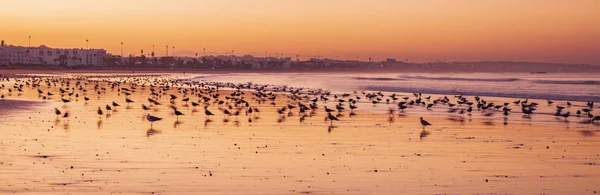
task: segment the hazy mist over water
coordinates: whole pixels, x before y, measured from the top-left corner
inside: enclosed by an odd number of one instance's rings
[[[298,87],[321,88],[336,93],[351,92],[355,90],[362,90],[396,92],[419,92],[429,94],[449,94],[476,95],[502,97],[548,99],[588,101],[600,101],[600,74],[596,73],[592,74],[571,73],[557,74],[499,73],[445,74],[417,74],[413,73],[373,74],[356,74],[342,73],[338,74],[322,73],[263,73],[259,74],[237,73],[204,75],[193,78],[197,80],[218,81],[222,82],[245,83],[284,85]]]

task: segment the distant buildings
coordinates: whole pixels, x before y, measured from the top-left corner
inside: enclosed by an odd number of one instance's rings
[[[185,56],[167,56],[157,57],[152,53],[150,57],[144,55],[143,50],[139,56],[134,55],[124,56],[109,54],[105,49],[61,48],[51,48],[43,45],[36,47],[30,47],[7,45],[3,40],[0,44],[0,66],[30,66],[84,68],[94,67],[117,68],[183,68],[213,70],[214,69],[226,70],[231,69],[289,69],[304,70],[337,69],[378,68],[408,68],[408,63],[401,61],[396,61],[396,59],[389,58],[384,61],[377,61],[369,59],[369,61],[347,60],[342,60],[318,57],[304,61],[300,61],[297,56],[295,61],[290,57],[281,57],[242,55],[238,56],[234,55],[216,55],[189,57]]]
[[[105,59],[107,56],[106,50],[102,49],[82,49],[74,48],[70,49],[54,48],[50,48],[43,45],[36,47],[28,47],[7,45],[1,40],[0,47],[0,65],[31,65],[54,66],[101,66],[105,65]]]

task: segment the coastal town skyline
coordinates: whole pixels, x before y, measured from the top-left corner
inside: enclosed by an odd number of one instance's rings
[[[62,65],[57,62],[61,54],[65,54],[65,56],[70,58],[75,57],[80,59],[73,59],[74,61],[65,62],[64,66],[103,66],[108,65],[107,62],[116,60],[123,61],[116,64],[126,65],[128,60],[133,59],[137,61],[141,64],[151,64],[160,65],[159,61],[162,59],[181,60],[180,63],[190,63],[194,60],[200,61],[217,59],[231,63],[235,61],[240,62],[278,62],[287,63],[300,62],[319,63],[326,68],[331,64],[344,64],[353,66],[356,68],[362,65],[397,64],[435,64],[439,65],[448,64],[502,64],[557,65],[561,66],[570,65],[581,65],[593,67],[599,64],[586,64],[524,61],[499,60],[495,61],[490,60],[472,61],[451,61],[446,59],[433,61],[427,61],[419,62],[411,61],[407,58],[402,58],[398,59],[391,57],[381,59],[372,57],[349,59],[339,59],[339,56],[333,57],[317,55],[301,58],[300,55],[292,56],[288,56],[281,53],[269,54],[269,53],[254,55],[250,53],[244,54],[229,52],[220,53],[214,52],[196,52],[189,55],[178,55],[173,51],[174,47],[166,47],[166,52],[162,55],[153,51],[140,50],[138,54],[127,54],[111,53],[103,48],[92,48],[88,46],[89,40],[86,40],[86,46],[79,48],[66,48],[50,47],[43,44],[38,46],[32,45],[13,45],[9,44],[4,40],[0,40],[0,65]],[[147,62],[143,61],[138,60],[147,60]]]
[[[250,2],[238,1],[221,2],[217,1],[178,1],[166,4],[159,1],[149,1],[142,3],[124,0],[119,7],[111,7],[115,1],[89,1],[83,2],[62,0],[58,1],[40,1],[36,3],[6,2],[4,6],[7,11],[0,14],[7,22],[0,36],[10,44],[28,46],[30,38],[32,46],[43,45],[60,48],[85,48],[87,43],[92,48],[105,48],[109,53],[120,54],[122,41],[125,55],[151,51],[153,44],[156,55],[165,55],[165,45],[175,46],[175,55],[186,56],[203,55],[206,47],[206,54],[225,55],[230,52],[237,55],[272,56],[283,54],[288,57],[305,59],[321,56],[334,59],[368,61],[368,57],[382,59],[388,58],[407,59],[412,62],[445,61],[525,61],[588,64],[600,64],[600,58],[593,52],[600,49],[600,28],[597,24],[600,16],[594,9],[599,4],[595,1],[564,2],[560,1],[530,1],[482,2],[466,4],[447,2],[380,1],[375,2],[359,1],[342,2],[338,1],[321,2],[317,1],[254,1]],[[361,7],[360,16],[355,15],[357,7]]]

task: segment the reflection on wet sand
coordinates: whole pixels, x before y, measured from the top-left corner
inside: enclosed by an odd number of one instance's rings
[[[177,121],[173,122],[173,128],[176,129],[178,125],[183,124],[183,122],[181,121],[175,120]]]
[[[148,137],[149,137],[153,135],[161,133],[161,131],[153,129],[150,129],[146,131],[147,138]]]
[[[216,89],[215,85],[195,86],[175,83],[174,78],[124,77],[120,78],[111,76],[68,80],[56,79],[48,86],[44,81],[28,83],[19,98],[36,103],[15,103],[16,95],[7,100],[0,100],[0,192],[12,193],[63,194],[67,193],[104,194],[293,194],[298,193],[321,194],[372,194],[517,193],[587,194],[597,190],[600,168],[598,124],[585,112],[569,117],[566,124],[563,116],[555,117],[557,100],[552,106],[538,106],[536,113],[526,114],[512,111],[505,116],[501,102],[512,102],[508,99],[487,97],[487,103],[498,102],[502,107],[477,108],[474,101],[470,112],[467,101],[448,110],[449,105],[465,98],[439,96],[440,102],[429,107],[438,95],[418,100],[419,95],[403,94],[386,101],[390,95],[374,92],[320,95],[294,93],[295,89],[285,88],[266,90],[238,90],[234,87]],[[571,113],[587,107],[585,102],[572,102]],[[44,101],[37,91],[38,87],[45,94],[52,91],[53,97]],[[194,112],[196,106],[201,106],[215,113]],[[334,109],[329,114],[322,109],[325,104]],[[356,105],[355,111],[336,109]],[[377,103],[367,100],[370,93],[373,100],[384,98]],[[358,95],[364,99],[351,104],[349,99],[357,100]],[[24,81],[1,82],[12,87],[14,82]],[[148,120],[148,115],[161,118]],[[175,115],[175,110],[181,111],[182,115]],[[58,108],[60,115],[56,115],[54,108]],[[418,105],[417,100],[428,102]],[[71,100],[63,103],[62,98]]]

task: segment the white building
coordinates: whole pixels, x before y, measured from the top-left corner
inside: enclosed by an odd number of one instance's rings
[[[1,44],[0,47],[0,65],[11,65],[15,64],[30,65],[59,66],[77,66],[81,65],[86,66],[101,66],[105,65],[105,57],[107,57],[107,52],[102,49],[80,49],[76,48],[70,49],[50,48],[43,45],[38,47],[25,47]]]

